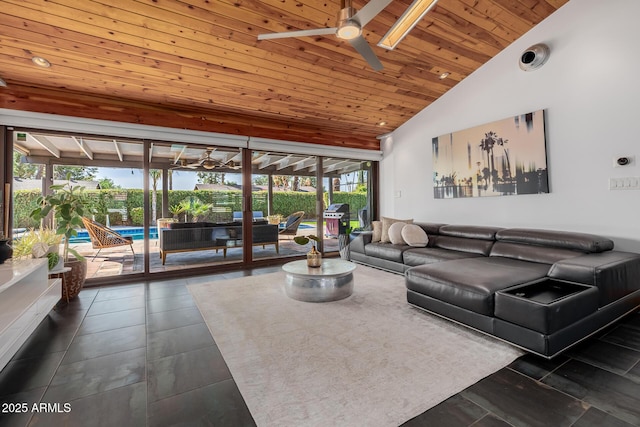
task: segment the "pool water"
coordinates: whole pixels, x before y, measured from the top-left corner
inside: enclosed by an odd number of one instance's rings
[[[112,227],[110,228],[123,236],[131,236],[135,240],[144,240],[144,227],[119,226],[121,227]],[[76,237],[70,239],[70,243],[83,243],[90,242],[90,238],[86,230],[83,229],[79,231]],[[149,231],[151,239],[156,239],[158,236],[157,231],[157,227],[150,227]]]
[[[144,227],[120,226],[110,228],[123,236],[132,236],[134,241],[137,240],[144,240]],[[78,235],[75,237],[70,239],[70,243],[85,243],[90,242],[90,238],[87,231],[84,229],[78,231]],[[153,226],[155,227],[150,227],[150,239],[154,239],[158,238],[157,227]],[[305,224],[300,224],[299,228],[303,229],[306,228],[313,228],[312,226]]]

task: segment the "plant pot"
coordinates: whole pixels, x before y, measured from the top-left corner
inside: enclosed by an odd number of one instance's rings
[[[7,239],[0,239],[0,264],[3,264],[7,259],[11,258],[11,257],[13,253],[13,249],[8,244],[9,240]]]
[[[64,266],[72,269],[70,271],[63,273],[63,277],[62,298],[67,301],[68,301],[76,297],[80,292],[83,287],[86,278],[87,266],[86,260],[69,259],[71,260],[64,262]]]
[[[316,250],[315,246],[313,246],[311,251],[307,253],[307,263],[308,267],[312,267],[314,268],[321,267],[322,261],[322,254]]]

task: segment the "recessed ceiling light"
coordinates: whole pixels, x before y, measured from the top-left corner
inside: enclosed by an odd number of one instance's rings
[[[444,73],[440,74],[439,79],[441,79],[441,80],[446,78],[452,73],[448,72],[442,72]]]
[[[388,123],[384,121],[381,121],[377,124],[380,126],[384,126]]]
[[[42,57],[37,56],[33,56],[35,57],[32,57],[32,62],[38,66],[45,68],[49,68],[51,65],[51,63],[46,59]]]

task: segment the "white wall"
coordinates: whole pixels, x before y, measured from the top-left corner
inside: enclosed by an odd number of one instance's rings
[[[382,145],[385,154],[381,166],[381,215],[399,218],[411,217],[423,221],[512,227],[516,226],[586,232],[608,236],[615,241],[617,249],[640,251],[640,190],[610,191],[607,186],[610,177],[640,177],[640,72],[640,28],[637,24],[640,8],[639,0],[572,0],[551,16],[394,132]],[[550,194],[438,200],[433,198],[432,177],[431,138],[538,109],[546,109],[547,152]],[[552,51],[548,62],[539,70],[524,72],[518,68],[518,58],[526,48],[537,43],[546,43]],[[636,155],[636,164],[622,168],[613,168],[613,158],[619,155]]]

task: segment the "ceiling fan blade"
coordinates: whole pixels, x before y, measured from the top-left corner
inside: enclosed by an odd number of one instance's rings
[[[383,69],[383,66],[366,40],[361,36],[348,41],[369,64],[375,71],[379,71]]]
[[[263,34],[258,35],[258,40],[276,39],[280,38],[299,37],[309,36],[324,35],[335,35],[337,30],[334,26],[330,28],[323,28],[308,30],[303,30],[284,32],[275,33]]]
[[[371,0],[360,10],[354,15],[352,19],[356,20],[363,27],[369,22],[385,8],[393,0]]]

